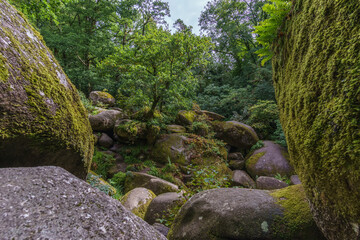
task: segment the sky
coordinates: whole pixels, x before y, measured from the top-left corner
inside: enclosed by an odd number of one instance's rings
[[[170,30],[172,27],[174,22],[178,19],[182,19],[186,25],[190,25],[193,26],[193,32],[198,35],[199,35],[199,31],[198,20],[202,10],[203,12],[204,8],[209,0],[166,0],[163,2],[169,2],[170,10],[171,17],[166,19],[166,20],[169,24]]]

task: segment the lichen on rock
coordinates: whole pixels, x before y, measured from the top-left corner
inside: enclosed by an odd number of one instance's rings
[[[89,168],[93,152],[93,139],[86,112],[81,103],[77,92],[44,42],[38,32],[32,28],[23,15],[17,11],[6,1],[0,0],[0,119],[0,167],[8,167],[50,165],[57,165],[63,167],[79,177],[84,179]]]

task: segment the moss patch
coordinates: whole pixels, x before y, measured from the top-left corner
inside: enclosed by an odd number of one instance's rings
[[[254,167],[261,157],[262,157],[267,153],[265,152],[261,152],[259,153],[258,153],[254,155],[252,155],[248,160],[247,158],[245,165],[246,163],[246,168],[248,169]]]
[[[360,237],[358,227],[352,227],[360,225],[360,189],[359,185],[360,177],[359,161],[360,157],[360,32],[360,6],[359,1],[351,1],[301,0],[295,2],[291,17],[285,24],[285,34],[274,45],[275,55],[273,59],[274,81],[277,101],[279,105],[281,122],[287,139],[289,152],[292,162],[304,185],[308,197],[313,207],[316,221],[329,239],[356,239]]]
[[[6,64],[7,61],[6,60],[0,52],[0,82],[6,82],[9,76],[9,74]]]

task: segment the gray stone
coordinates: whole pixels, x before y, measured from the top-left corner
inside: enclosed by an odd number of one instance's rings
[[[262,176],[258,178],[257,177],[256,184],[257,188],[260,189],[268,190],[279,189],[283,188],[288,187],[288,184],[284,182],[273,177],[270,177]]]
[[[113,139],[109,137],[106,133],[102,133],[98,141],[98,144],[103,147],[107,148],[111,148],[112,147],[114,143]]]
[[[164,193],[159,195],[155,198],[152,201],[149,206],[145,215],[145,216],[144,220],[150,224],[154,224],[156,221],[156,219],[160,219],[164,217],[166,218],[170,215],[169,210],[177,206],[179,206],[179,207],[184,204],[185,200],[181,193],[174,192],[170,192],[168,193]]]
[[[246,161],[246,169],[249,174],[254,178],[257,176],[269,176],[273,177],[278,174],[282,176],[290,176],[293,174],[294,170],[290,164],[288,160],[288,155],[286,149],[277,144],[270,141],[264,141],[264,147],[256,150]]]
[[[302,183],[301,182],[298,176],[299,175],[292,175],[290,178],[290,180],[293,185],[297,185]]]
[[[239,170],[235,170],[234,172],[233,170],[232,185],[235,186],[242,186],[248,188],[254,188],[256,187],[255,182],[245,171]]]
[[[0,235],[2,239],[121,239],[125,240],[134,239],[167,239],[144,221],[134,215],[123,207],[120,202],[108,196],[59,167],[37,167],[35,168],[18,168],[0,169],[0,207],[1,211],[0,218]]]
[[[228,164],[230,169],[233,170],[241,170],[245,168],[245,160],[230,160]]]
[[[165,225],[158,223],[154,223],[152,226],[162,234],[166,237],[167,236],[169,231],[169,227],[166,227]]]
[[[125,118],[127,116],[122,111],[114,110],[107,110],[95,115],[89,115],[89,119],[91,126],[94,131],[112,131],[114,127],[117,120]]]
[[[234,188],[214,189],[201,192],[195,195],[184,204],[178,213],[173,223],[168,236],[169,240],[206,240],[210,239],[215,240],[233,239],[256,240],[260,239],[275,240],[287,239],[308,240],[317,240],[324,239],[313,220],[306,198],[304,191],[300,184],[283,189],[272,191]],[[286,218],[284,214],[290,210],[293,218]],[[283,206],[292,206],[288,210]]]
[[[125,187],[125,192],[127,192],[135,188],[141,187],[149,189],[157,195],[168,192],[175,192],[179,191],[179,187],[174,184],[154,176],[145,173],[135,172],[131,172],[131,174],[127,174],[124,189]]]

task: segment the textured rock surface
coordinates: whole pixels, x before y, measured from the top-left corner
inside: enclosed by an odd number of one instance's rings
[[[18,12],[5,0],[0,0],[0,167],[24,167],[44,165],[57,165],[63,167],[81,178],[85,178],[92,159],[93,149],[93,140],[91,128],[77,92],[44,42],[38,32],[32,28],[23,15]]]
[[[99,103],[107,105],[111,107],[112,106],[114,106],[115,102],[115,98],[110,94],[106,92],[100,91],[92,91],[89,95],[89,99],[91,100],[94,105],[99,104]]]
[[[256,133],[253,128],[245,124],[238,122],[234,121],[230,121],[224,122],[216,121],[211,123],[216,134],[215,137],[220,139],[232,146],[241,149],[248,149],[252,147],[259,139]]]
[[[187,147],[186,142],[188,139],[187,137],[177,134],[170,134],[166,135],[161,135],[161,137],[156,142],[152,151],[152,154],[154,161],[165,164],[168,163],[168,158],[170,158],[171,162],[174,163],[178,163],[184,165],[188,162],[189,158],[189,154],[187,151]]]
[[[107,110],[95,115],[91,115],[90,114],[89,119],[91,126],[94,131],[112,131],[115,125],[116,121],[116,120],[121,119],[126,117],[126,113],[125,115],[122,111],[114,110]]]
[[[126,208],[132,212],[136,215],[143,219],[150,203],[156,196],[152,191],[145,188],[136,188],[126,193],[124,197],[122,198],[121,202],[125,208]]]
[[[255,182],[245,171],[239,170],[235,170],[234,172],[233,170],[232,182],[232,186],[242,186],[248,188],[256,188],[256,186]]]
[[[181,208],[175,219],[168,236],[170,240],[178,239],[195,240],[203,240],[244,239],[248,240],[263,239],[275,240],[286,239],[309,240],[318,240],[323,239],[312,218],[308,204],[305,198],[305,194],[300,185],[272,192],[261,190],[239,189],[230,188],[228,189],[215,189],[202,192],[195,195]]]
[[[256,185],[258,189],[271,190],[275,189],[279,189],[284,188],[288,186],[288,184],[282,181],[272,177],[260,176],[262,177],[257,178],[256,181]]]
[[[110,137],[106,133],[102,133],[99,139],[98,140],[98,144],[103,147],[107,148],[111,148],[113,146],[114,142],[112,138]]]
[[[254,178],[257,176],[274,176],[279,173],[282,176],[291,176],[294,171],[293,167],[289,164],[288,155],[286,149],[277,144],[270,141],[263,141],[265,146],[261,148],[253,152],[253,153],[246,161],[246,169],[249,174]]]
[[[185,201],[185,200],[182,195],[182,194],[175,192],[170,192],[168,193],[164,193],[159,195],[155,198],[152,201],[149,206],[145,215],[145,216],[144,220],[150,224],[154,224],[156,221],[156,219],[168,218],[170,214],[169,210],[174,207],[183,205]]]
[[[329,239],[360,239],[360,186],[359,182],[360,176],[359,160],[360,156],[360,64],[360,20],[360,1],[352,1],[302,0],[295,1],[291,15],[284,24],[283,35],[274,46],[277,46],[273,60],[275,92],[280,112],[280,118],[287,141],[290,157],[310,200],[315,218],[317,223]]]
[[[176,123],[183,126],[187,126],[192,125],[192,124],[195,120],[197,115],[194,111],[190,111],[182,110],[180,111],[179,111],[177,116],[176,119]]]
[[[0,235],[2,239],[122,239],[126,240],[133,239],[167,239],[151,226],[124,208],[119,201],[107,196],[98,190],[59,167],[38,167],[34,168],[18,168],[0,169],[0,207],[1,211],[0,218]]]
[[[127,192],[135,188],[141,187],[149,189],[157,195],[168,192],[176,192],[180,189],[175,185],[169,182],[154,176],[148,174],[136,172],[132,172],[132,174],[127,174],[125,182],[125,192]]]
[[[292,175],[290,178],[292,184],[294,185],[301,184],[301,182],[298,176],[299,175]]]

